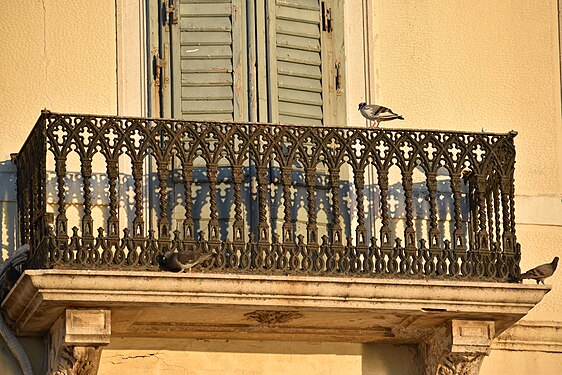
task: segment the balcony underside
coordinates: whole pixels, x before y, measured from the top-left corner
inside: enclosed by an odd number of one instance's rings
[[[479,282],[429,280],[374,279],[362,279],[343,277],[324,277],[185,273],[54,270],[27,270],[1,305],[18,335],[44,335],[66,308],[90,308],[111,309],[111,336],[128,337],[249,339],[258,340],[331,341],[357,342],[416,343],[451,319],[485,320],[494,321],[497,335],[525,315],[550,290],[550,286]]]

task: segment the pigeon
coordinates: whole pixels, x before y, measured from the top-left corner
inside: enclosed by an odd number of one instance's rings
[[[389,121],[397,119],[404,120],[402,116],[395,113],[389,108],[383,106],[377,105],[368,105],[364,102],[359,104],[358,109],[365,118],[374,122],[374,125],[370,126],[377,128],[379,127],[379,123],[385,121]]]
[[[544,280],[552,275],[556,270],[559,259],[559,257],[555,257],[551,263],[540,265],[522,274],[517,277],[518,281],[522,281],[524,279],[535,279],[538,285],[541,281],[544,285]]]
[[[170,252],[165,253],[162,260],[162,266],[167,270],[174,272],[185,272],[187,269],[190,273],[193,267],[213,257],[213,253],[179,252],[168,251]]]

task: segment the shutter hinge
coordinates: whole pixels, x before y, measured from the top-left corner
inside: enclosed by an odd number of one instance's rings
[[[175,0],[163,0],[162,3],[162,7],[161,12],[162,22],[163,26],[177,24],[178,22],[178,16],[177,18],[175,3],[174,5]]]
[[[166,65],[166,61],[165,60],[160,58],[156,55],[154,55],[153,58],[153,74],[154,82],[156,86],[160,86],[161,84],[161,80],[163,67],[167,66]]]
[[[323,31],[330,33],[332,32],[332,20],[331,7],[328,6],[325,1],[322,1],[321,5],[322,9],[322,27]]]
[[[335,77],[335,83],[336,93],[337,95],[341,95],[343,91],[342,78],[341,70],[342,70],[340,61],[336,60],[335,67],[336,74]]]

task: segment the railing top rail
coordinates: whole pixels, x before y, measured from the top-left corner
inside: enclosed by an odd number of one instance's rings
[[[300,124],[290,124],[257,122],[225,121],[190,120],[171,118],[146,117],[138,116],[103,115],[95,114],[56,112],[52,112],[48,110],[43,110],[41,116],[38,120],[35,126],[40,126],[40,120],[51,116],[72,118],[75,117],[85,117],[99,119],[109,119],[123,121],[129,120],[136,121],[142,121],[158,123],[175,123],[198,124],[223,124],[247,126],[251,125],[258,126],[269,126],[295,128],[310,128],[347,130],[366,130],[372,132],[403,132],[405,131],[417,133],[435,133],[448,134],[471,135],[493,136],[513,138],[519,133],[514,130],[507,132],[484,131],[476,132],[457,130],[405,128],[394,128],[390,127],[378,128],[366,128],[362,126],[337,125],[333,126],[316,126]]]

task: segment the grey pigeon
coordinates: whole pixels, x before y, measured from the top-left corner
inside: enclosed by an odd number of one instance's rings
[[[176,252],[170,251],[165,253],[163,257],[163,265],[165,269],[174,272],[183,272],[187,270],[190,272],[193,267],[213,257],[215,255],[212,253],[182,252]]]
[[[378,128],[380,122],[393,120],[397,119],[404,120],[402,116],[395,113],[389,108],[383,106],[372,104],[374,105],[368,105],[364,102],[359,103],[358,109],[365,118],[374,122],[374,127],[372,124],[372,127]]]
[[[544,280],[552,275],[556,269],[560,257],[555,257],[551,263],[540,265],[518,276],[518,278],[521,282],[524,279],[535,279],[538,285],[541,281],[544,285]]]

